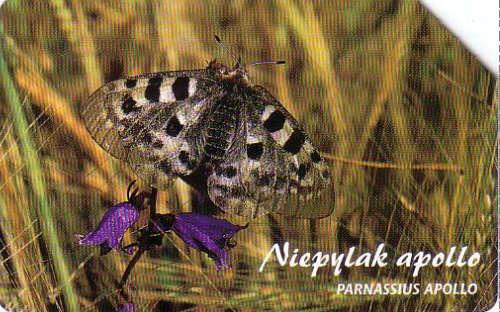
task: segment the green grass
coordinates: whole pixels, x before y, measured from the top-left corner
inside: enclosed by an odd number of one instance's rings
[[[45,185],[44,176],[40,163],[37,152],[28,131],[28,123],[24,115],[17,91],[8,69],[2,50],[0,50],[0,75],[5,93],[6,101],[12,117],[12,123],[19,139],[19,144],[21,148],[26,172],[29,180],[28,183],[33,196],[32,207],[32,218],[41,220],[41,224],[44,242],[48,245],[58,279],[62,285],[62,291],[67,305],[70,310],[78,310],[77,298],[70,280],[69,271],[66,258],[61,249],[60,237],[57,232],[55,227],[52,208],[50,205]],[[4,25],[0,24],[0,37],[5,36],[3,26]]]

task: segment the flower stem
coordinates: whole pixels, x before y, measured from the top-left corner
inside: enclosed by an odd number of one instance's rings
[[[118,289],[123,289],[123,287],[126,283],[135,265],[146,250],[145,248],[140,247],[128,265],[125,271],[122,276],[122,277],[118,286]]]
[[[122,290],[126,283],[134,267],[144,252],[150,249],[155,246],[149,244],[143,245],[139,244],[139,248],[135,255],[129,263],[126,269],[121,278],[118,288]],[[149,198],[150,218],[156,213],[156,207],[157,189],[153,186]],[[132,244],[128,246],[132,246]]]
[[[150,208],[150,219],[155,213],[156,215],[156,206],[157,192],[157,188],[153,187],[152,187],[150,195],[150,202],[149,200]]]

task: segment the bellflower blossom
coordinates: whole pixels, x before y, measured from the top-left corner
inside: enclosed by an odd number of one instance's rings
[[[162,214],[153,213],[150,217],[149,225],[139,231],[138,241],[127,248],[122,247],[122,239],[125,233],[137,220],[139,216],[139,209],[142,205],[143,198],[137,199],[137,189],[130,195],[131,183],[127,192],[129,201],[117,204],[107,210],[96,229],[85,235],[80,235],[79,245],[98,245],[107,252],[112,249],[120,250],[131,254],[134,250],[133,246],[138,246],[138,251],[131,262],[133,266],[143,252],[161,245],[163,234],[168,231],[172,231],[189,246],[205,253],[214,260],[218,271],[222,268],[230,269],[228,250],[236,245],[232,239],[235,234],[246,227],[233,224],[225,220],[202,214],[196,213]],[[127,269],[124,274],[123,281],[120,285],[125,284],[131,269]]]
[[[78,243],[82,245],[99,245],[104,248],[109,250],[110,249],[122,250],[130,254],[132,249],[123,250],[121,243],[124,233],[137,219],[139,215],[139,212],[135,206],[127,201],[116,205],[108,209],[96,229],[84,236],[80,235],[81,238]]]
[[[130,189],[135,181],[130,184],[127,193],[128,201],[117,204],[108,209],[101,220],[97,228],[85,235],[77,235],[80,239],[78,243],[82,245],[100,245],[104,254],[113,249],[125,251],[126,253],[131,254],[133,250],[132,248],[124,249],[121,244],[123,236],[126,230],[135,223],[139,216],[139,211],[134,204],[136,201],[137,188],[130,196]]]
[[[229,258],[228,249],[232,248],[235,244],[232,238],[237,232],[247,227],[235,225],[225,220],[215,218],[211,216],[195,213],[182,213],[173,215],[169,214],[165,215],[156,215],[153,222],[161,232],[171,230],[176,234],[189,246],[203,252],[207,253],[209,257],[215,260],[215,264],[218,271],[222,268],[230,269],[228,262]]]

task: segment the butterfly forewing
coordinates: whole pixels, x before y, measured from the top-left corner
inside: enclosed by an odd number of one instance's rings
[[[214,94],[213,82],[203,78],[205,70],[181,71],[149,74],[117,80],[108,83],[92,94],[80,110],[80,114],[88,130],[97,143],[112,155],[129,163],[135,172],[150,183],[161,188],[167,185],[171,177],[188,174],[198,166],[200,158],[198,145],[194,132],[203,114],[208,111],[206,106],[214,101],[210,99]],[[211,89],[212,93],[206,91]]]

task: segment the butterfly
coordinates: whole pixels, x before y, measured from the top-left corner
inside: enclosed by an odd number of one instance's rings
[[[98,144],[116,158],[126,161],[136,173],[153,186],[164,188],[174,178],[181,178],[225,212],[253,218],[265,213],[279,210],[285,206],[294,204],[296,208],[305,200],[318,197],[330,183],[330,172],[325,162],[295,118],[263,86],[253,85],[249,80],[246,70],[238,63],[231,68],[214,60],[204,69],[150,73],[109,82],[94,92],[80,108],[80,115],[89,132]],[[321,201],[317,206],[303,211],[302,216],[325,216],[332,212],[332,204]],[[333,199],[333,191],[326,196]]]

